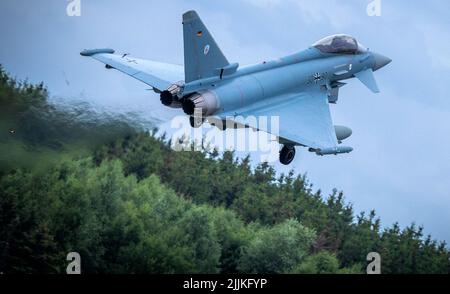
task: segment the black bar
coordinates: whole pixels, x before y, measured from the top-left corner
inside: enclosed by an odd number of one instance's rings
[[[306,293],[306,289],[329,291],[334,294],[343,291],[354,291],[359,293],[387,291],[391,292],[418,291],[422,290],[429,291],[436,287],[448,287],[450,280],[448,275],[0,275],[0,286],[2,290],[6,287],[16,290],[27,289],[35,291],[39,290],[73,292],[81,293],[86,290],[112,290],[127,293],[138,290],[145,291],[141,293],[150,293],[156,290],[176,290],[176,293],[181,293],[186,291],[205,292],[213,293],[220,292],[237,293],[236,282],[240,291],[261,293],[290,290],[299,293]],[[215,281],[216,285],[214,291],[210,288],[185,288],[186,285],[195,286],[191,281]],[[203,287],[211,284],[204,283]],[[267,281],[263,286],[262,281]]]

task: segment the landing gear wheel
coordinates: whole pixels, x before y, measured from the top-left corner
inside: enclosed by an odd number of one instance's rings
[[[225,131],[227,129],[226,122],[227,121],[219,121],[216,123],[214,122],[210,124],[216,127],[221,131]]]
[[[191,127],[193,128],[197,128],[201,127],[204,121],[203,118],[199,117],[190,116],[189,120],[190,122]]]
[[[284,145],[280,152],[280,156],[279,157],[280,163],[282,163],[284,165],[289,165],[293,160],[295,156],[296,152],[295,147],[291,146],[288,146]]]

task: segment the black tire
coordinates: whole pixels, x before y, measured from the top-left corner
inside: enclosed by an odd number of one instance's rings
[[[284,165],[288,165],[292,162],[295,157],[296,152],[295,147],[291,146],[286,146],[286,145],[281,149],[279,159],[281,164],[282,163]]]
[[[201,127],[204,121],[203,118],[196,117],[192,116],[191,115],[189,119],[191,127],[193,128],[197,128]]]
[[[223,122],[219,122],[216,124],[217,123],[212,123],[212,125],[216,127],[221,131],[225,131],[227,129],[226,122],[227,121],[221,121]]]

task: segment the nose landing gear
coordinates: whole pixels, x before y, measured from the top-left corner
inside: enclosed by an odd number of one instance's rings
[[[280,163],[282,163],[284,165],[289,165],[293,160],[295,156],[296,152],[295,147],[293,146],[288,145],[284,145],[280,152],[279,157]]]

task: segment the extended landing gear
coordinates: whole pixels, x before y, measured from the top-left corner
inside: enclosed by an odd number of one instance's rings
[[[197,128],[201,127],[204,121],[205,120],[201,117],[190,116],[189,120],[190,122],[191,127],[193,128]]]
[[[209,123],[213,126],[214,126],[221,131],[225,131],[227,128],[227,124],[226,120],[209,120]]]
[[[293,160],[295,156],[296,152],[296,151],[294,146],[284,145],[280,152],[279,159],[281,164],[282,163],[284,165],[289,165]]]

